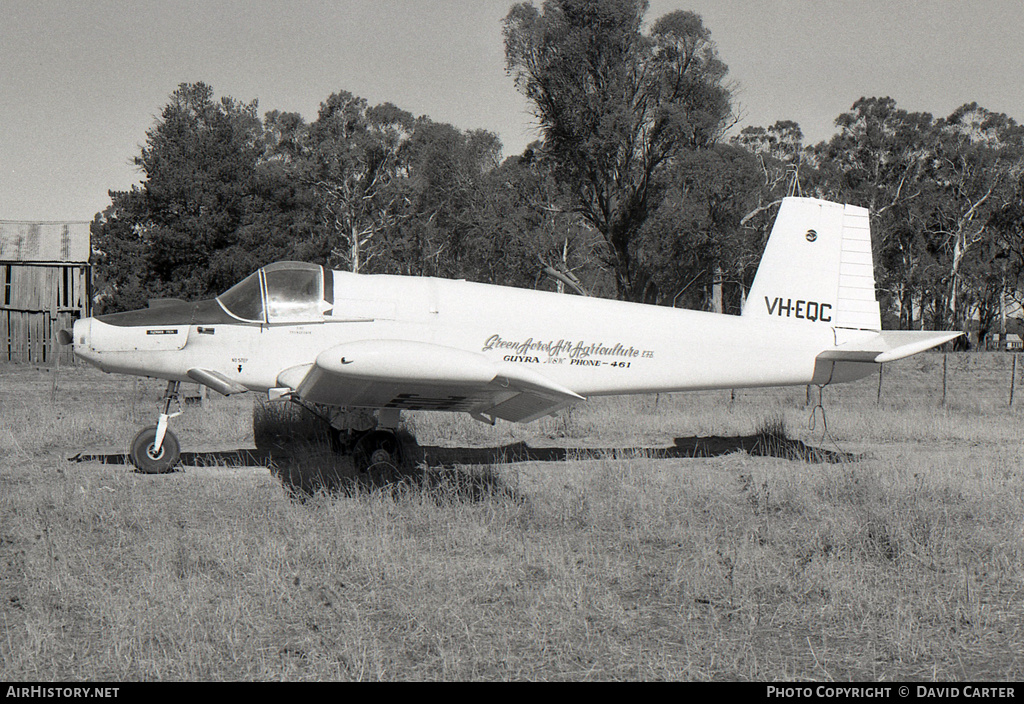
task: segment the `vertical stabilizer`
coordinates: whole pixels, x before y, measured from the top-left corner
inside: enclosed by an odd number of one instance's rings
[[[743,311],[743,317],[800,320],[843,328],[880,330],[880,310],[876,299],[868,211],[863,208],[816,199],[791,197],[783,200]]]

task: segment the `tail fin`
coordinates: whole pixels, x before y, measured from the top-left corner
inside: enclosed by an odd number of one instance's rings
[[[863,208],[810,198],[789,197],[783,200],[743,310],[743,317],[803,319],[835,327],[878,331],[881,327],[880,310],[876,298],[868,211]]]

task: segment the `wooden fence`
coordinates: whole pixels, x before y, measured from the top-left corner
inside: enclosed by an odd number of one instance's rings
[[[90,286],[90,266],[83,264],[51,264],[5,263],[0,265],[0,361],[40,364],[66,364],[74,362],[71,348],[59,345],[54,337],[60,329],[70,329],[76,319],[89,314]]]

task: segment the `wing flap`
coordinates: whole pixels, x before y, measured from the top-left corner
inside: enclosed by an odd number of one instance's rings
[[[558,384],[538,373],[524,367],[510,363],[503,363],[498,366],[498,372],[494,381],[500,388],[518,391],[515,395],[485,409],[478,409],[480,413],[515,422],[527,423],[551,414],[585,398],[569,389]]]

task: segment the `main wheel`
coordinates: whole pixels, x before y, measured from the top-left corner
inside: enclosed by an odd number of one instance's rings
[[[353,448],[353,460],[356,468],[361,472],[384,476],[389,476],[397,472],[401,457],[401,445],[396,435],[390,431],[376,430],[367,433],[356,442]]]
[[[163,442],[158,452],[153,452],[156,440],[156,426],[149,426],[140,431],[135,437],[131,443],[129,456],[132,463],[139,471],[149,474],[157,474],[170,472],[178,462],[180,455],[180,446],[177,438],[171,430],[166,431]]]

